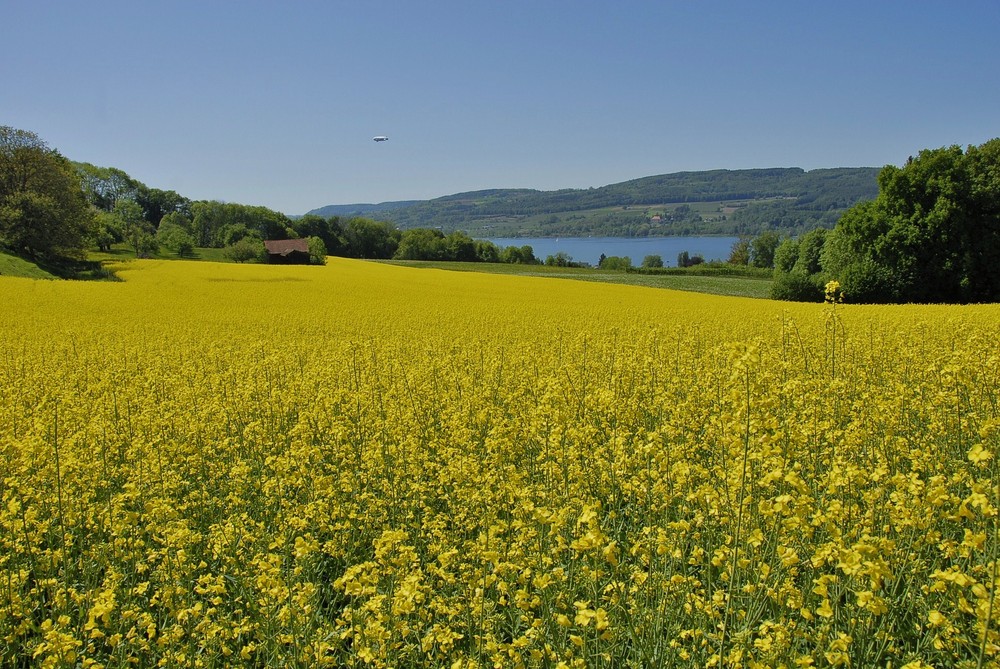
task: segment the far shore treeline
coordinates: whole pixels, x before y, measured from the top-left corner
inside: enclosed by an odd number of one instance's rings
[[[264,240],[308,238],[311,262],[322,264],[327,255],[356,258],[582,266],[564,253],[537,259],[531,245],[500,247],[491,241],[473,238],[463,229],[446,232],[434,227],[398,228],[395,223],[359,216],[309,214],[294,218],[265,207],[215,201],[193,201],[173,191],[149,187],[120,169],[70,161],[31,132],[0,125],[0,249],[64,276],[101,276],[100,264],[87,258],[95,252],[123,251],[142,258],[165,253],[180,258],[209,257],[247,263],[265,258]],[[850,206],[840,217],[791,236],[787,212],[762,222],[756,237],[744,236],[734,245],[727,263],[701,267],[700,258],[681,253],[675,267],[665,267],[660,256],[648,256],[637,268],[629,258],[601,257],[601,269],[651,273],[691,271],[731,275],[740,269],[773,272],[772,298],[807,301],[824,299],[824,287],[831,281],[839,282],[845,302],[1000,302],[1000,138],[980,145],[923,150],[901,167],[887,166],[878,173],[878,195]]]

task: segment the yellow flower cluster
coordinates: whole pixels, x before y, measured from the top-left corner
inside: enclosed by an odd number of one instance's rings
[[[800,305],[552,279],[447,272],[332,259],[323,268],[138,261],[119,268],[119,283],[47,282],[0,277],[6,316],[0,323],[0,665],[49,667],[220,666],[666,667],[997,666],[1000,655],[997,450],[1000,444],[1000,307]]]

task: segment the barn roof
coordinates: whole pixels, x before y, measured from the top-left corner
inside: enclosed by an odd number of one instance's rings
[[[295,252],[300,252],[309,253],[308,239],[287,239],[285,240],[269,240],[264,242],[265,247],[268,254],[286,256]]]

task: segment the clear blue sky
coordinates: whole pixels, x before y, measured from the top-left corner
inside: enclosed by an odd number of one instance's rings
[[[32,131],[71,159],[120,168],[150,186],[192,197],[262,205],[296,215],[323,205],[429,198],[493,187],[584,188],[669,172],[723,168],[877,166],[902,163],[923,148],[981,143],[1000,135],[1000,1],[786,1],[451,1],[182,2],[6,0],[0,8],[0,124]]]

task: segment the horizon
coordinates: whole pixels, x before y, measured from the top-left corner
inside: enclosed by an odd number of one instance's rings
[[[431,6],[305,2],[284,8],[260,1],[148,6],[116,0],[82,5],[51,0],[10,6],[0,39],[8,95],[0,103],[0,123],[33,132],[68,159],[121,169],[151,187],[175,191],[188,198],[257,204],[294,216],[334,203],[365,204],[431,199],[486,189],[521,188],[544,191],[598,187],[653,175],[791,164],[807,171],[838,165],[899,165],[926,148],[978,145],[998,136],[1000,42],[991,34],[1000,21],[1000,4],[977,0],[950,6],[849,2],[816,6],[783,0],[762,6],[717,2],[530,3],[519,0],[499,6],[444,1]]]

